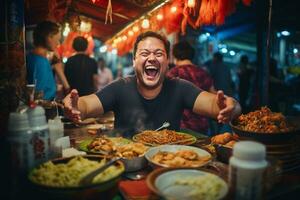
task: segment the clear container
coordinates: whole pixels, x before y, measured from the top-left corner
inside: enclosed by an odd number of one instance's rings
[[[57,140],[60,138],[62,138],[64,135],[64,125],[62,122],[60,117],[58,116],[53,119],[49,119],[48,122],[49,129],[50,143],[50,151],[51,157],[61,156],[61,149],[59,149],[59,147],[55,145]]]
[[[33,146],[31,142],[33,137],[33,134],[30,127],[27,113],[26,112],[20,113],[16,112],[12,112],[9,116],[8,127],[8,135],[9,151],[11,159],[11,165],[13,169],[13,171],[26,173],[29,170],[34,166],[34,155]]]
[[[234,199],[253,200],[262,199],[264,198],[265,186],[266,170],[268,163],[266,160],[266,147],[262,144],[257,142],[251,141],[240,141],[235,144],[233,148],[233,155],[229,161],[229,183],[230,189]]]
[[[45,112],[44,108],[40,106],[35,106],[37,107],[28,110],[29,123],[32,131],[33,133],[33,137],[31,142],[33,146],[34,152],[34,157],[35,165],[41,164],[41,163],[46,161],[49,160],[50,156],[50,141],[48,124],[46,120]]]

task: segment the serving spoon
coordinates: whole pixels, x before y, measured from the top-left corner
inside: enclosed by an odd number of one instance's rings
[[[161,127],[160,127],[153,131],[158,131],[168,127],[170,126],[170,123],[168,122],[164,122]]]
[[[116,158],[114,158],[109,161],[102,166],[98,168],[93,171],[92,171],[80,179],[79,184],[80,186],[92,184],[91,183],[94,177],[102,172],[119,160],[122,158],[118,157]]]

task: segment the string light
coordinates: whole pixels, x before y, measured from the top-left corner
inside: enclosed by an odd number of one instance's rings
[[[130,30],[128,33],[128,36],[133,36],[134,34],[134,32]]]
[[[101,53],[105,53],[107,51],[107,47],[108,46],[105,45],[101,46],[99,50]]]
[[[163,19],[163,15],[161,14],[159,14],[156,16],[157,20],[161,21]]]
[[[146,29],[150,27],[150,23],[148,19],[144,19],[142,22],[142,26],[141,24],[142,28]]]
[[[69,23],[66,23],[65,26],[63,33],[64,38],[65,37],[69,34],[70,30],[70,28]]]
[[[138,26],[134,26],[133,29],[134,32],[138,32],[139,31],[139,27]]]
[[[127,36],[123,35],[125,36],[122,36],[122,40],[125,41],[127,40]]]
[[[174,13],[177,11],[177,7],[176,6],[172,6],[171,8],[171,12]]]
[[[189,8],[194,8],[195,6],[195,0],[188,0],[188,4],[187,4]]]
[[[133,24],[136,24],[140,22],[145,16],[141,16],[141,17],[130,24],[128,25],[119,32],[117,34],[107,41],[105,42],[108,44],[115,40],[115,38],[122,34],[125,31],[129,29],[129,27],[132,27],[132,31],[134,32],[138,32],[140,30],[138,26],[136,25],[133,26]],[[149,12],[148,11],[148,15],[150,15],[158,9],[160,8],[170,1],[171,0],[165,0],[165,1],[154,8]],[[148,28],[150,27],[150,23],[148,22],[149,23],[149,27]],[[98,0],[94,0],[96,1]],[[177,8],[176,9],[177,11]]]

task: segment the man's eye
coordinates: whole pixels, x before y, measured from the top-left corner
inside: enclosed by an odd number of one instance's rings
[[[160,53],[155,53],[155,56],[159,57],[163,56],[163,53],[159,52]]]
[[[148,56],[150,54],[146,52],[143,52],[139,54],[142,56]]]

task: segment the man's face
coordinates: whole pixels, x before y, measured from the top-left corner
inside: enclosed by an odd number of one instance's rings
[[[133,59],[133,64],[137,76],[138,82],[142,86],[150,89],[154,89],[161,85],[164,79],[166,73],[168,69],[168,59],[164,45],[162,41],[156,38],[152,37],[148,37],[143,40],[139,42],[134,60]]]
[[[49,35],[47,39],[48,50],[50,51],[54,51],[59,44],[60,44],[61,34],[59,31],[58,33],[53,35]]]

